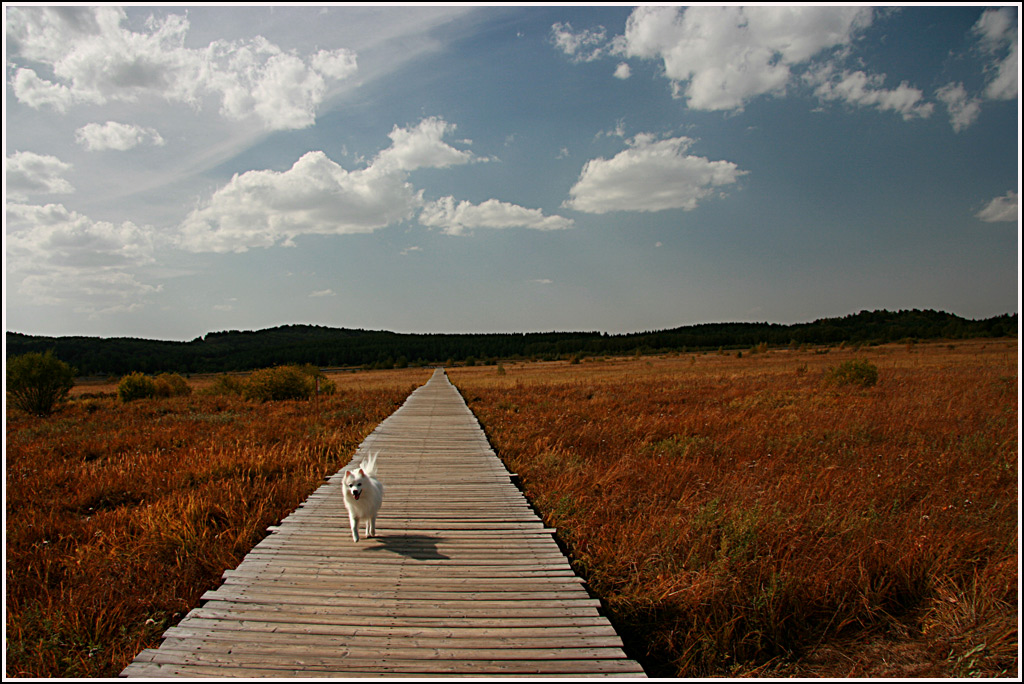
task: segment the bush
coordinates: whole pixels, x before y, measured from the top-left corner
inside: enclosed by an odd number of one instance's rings
[[[830,369],[826,374],[824,380],[825,384],[837,386],[857,385],[863,387],[869,387],[875,385],[878,379],[878,370],[876,366],[865,360],[850,360],[842,363]]]
[[[282,366],[254,371],[249,377],[242,391],[242,396],[248,399],[263,401],[299,399],[308,399],[315,390],[313,378],[301,368],[296,366]]]
[[[222,396],[241,396],[247,383],[239,377],[226,374],[221,374],[214,382],[211,386],[201,392],[204,394]]]
[[[58,403],[66,399],[74,383],[76,370],[53,356],[51,350],[44,353],[32,352],[10,358],[7,362],[6,375],[8,403],[13,407],[35,415],[50,415]]]
[[[185,396],[191,394],[192,390],[183,377],[177,374],[163,373],[155,377],[156,391],[156,396],[164,397]]]
[[[119,383],[117,391],[121,401],[126,403],[135,400],[147,398],[151,398],[157,395],[158,387],[156,381],[152,378],[140,372],[135,372],[131,374],[123,377]]]

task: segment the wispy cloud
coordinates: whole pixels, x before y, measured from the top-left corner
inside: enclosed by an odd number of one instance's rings
[[[311,298],[315,298],[334,297],[336,293],[331,289],[325,289],[312,292],[307,296]]]
[[[1015,222],[1019,219],[1018,196],[1017,191],[1008,191],[1006,195],[994,198],[979,212],[975,216],[981,220],[988,222]]]

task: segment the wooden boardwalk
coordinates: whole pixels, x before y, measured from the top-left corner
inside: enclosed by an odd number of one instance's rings
[[[352,462],[328,480],[248,554],[235,570],[226,571],[224,585],[203,595],[204,603],[167,631],[159,648],[144,650],[121,674],[127,677],[352,677],[361,676],[414,677],[597,676],[645,677],[642,669],[623,654],[621,641],[590,597],[541,520],[536,516],[489,445],[473,414],[441,369],[361,443]],[[379,452],[378,475],[386,487],[375,538],[352,542],[341,491],[343,473],[371,452]]]

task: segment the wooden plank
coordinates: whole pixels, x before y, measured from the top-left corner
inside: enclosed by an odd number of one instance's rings
[[[190,664],[227,665],[243,668],[262,668],[278,670],[348,672],[374,672],[381,675],[406,675],[430,672],[458,675],[544,674],[549,673],[597,675],[612,672],[643,672],[634,664],[626,659],[522,660],[503,659],[477,660],[410,659],[382,658],[370,653],[363,657],[341,655],[337,657],[290,655],[281,655],[269,653],[248,654],[244,653],[234,654],[205,653],[193,650],[179,651],[161,648],[145,651],[138,657],[146,662],[186,665]]]
[[[441,640],[492,640],[533,639],[549,643],[562,638],[588,640],[588,645],[622,645],[618,636],[606,621],[597,618],[590,624],[561,625],[553,621],[546,625],[513,627],[505,625],[495,626],[465,626],[461,624],[404,626],[375,624],[326,624],[318,622],[296,623],[257,619],[232,619],[215,616],[213,611],[204,611],[205,615],[193,611],[175,627],[167,629],[166,636],[187,636],[214,631],[233,639],[241,639],[235,632],[263,632],[281,635],[299,634],[398,640],[409,638]]]

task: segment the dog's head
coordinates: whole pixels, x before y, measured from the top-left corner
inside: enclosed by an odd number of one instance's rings
[[[366,475],[361,468],[356,471],[347,471],[344,478],[344,484],[348,489],[354,499],[358,500],[362,492]]]

